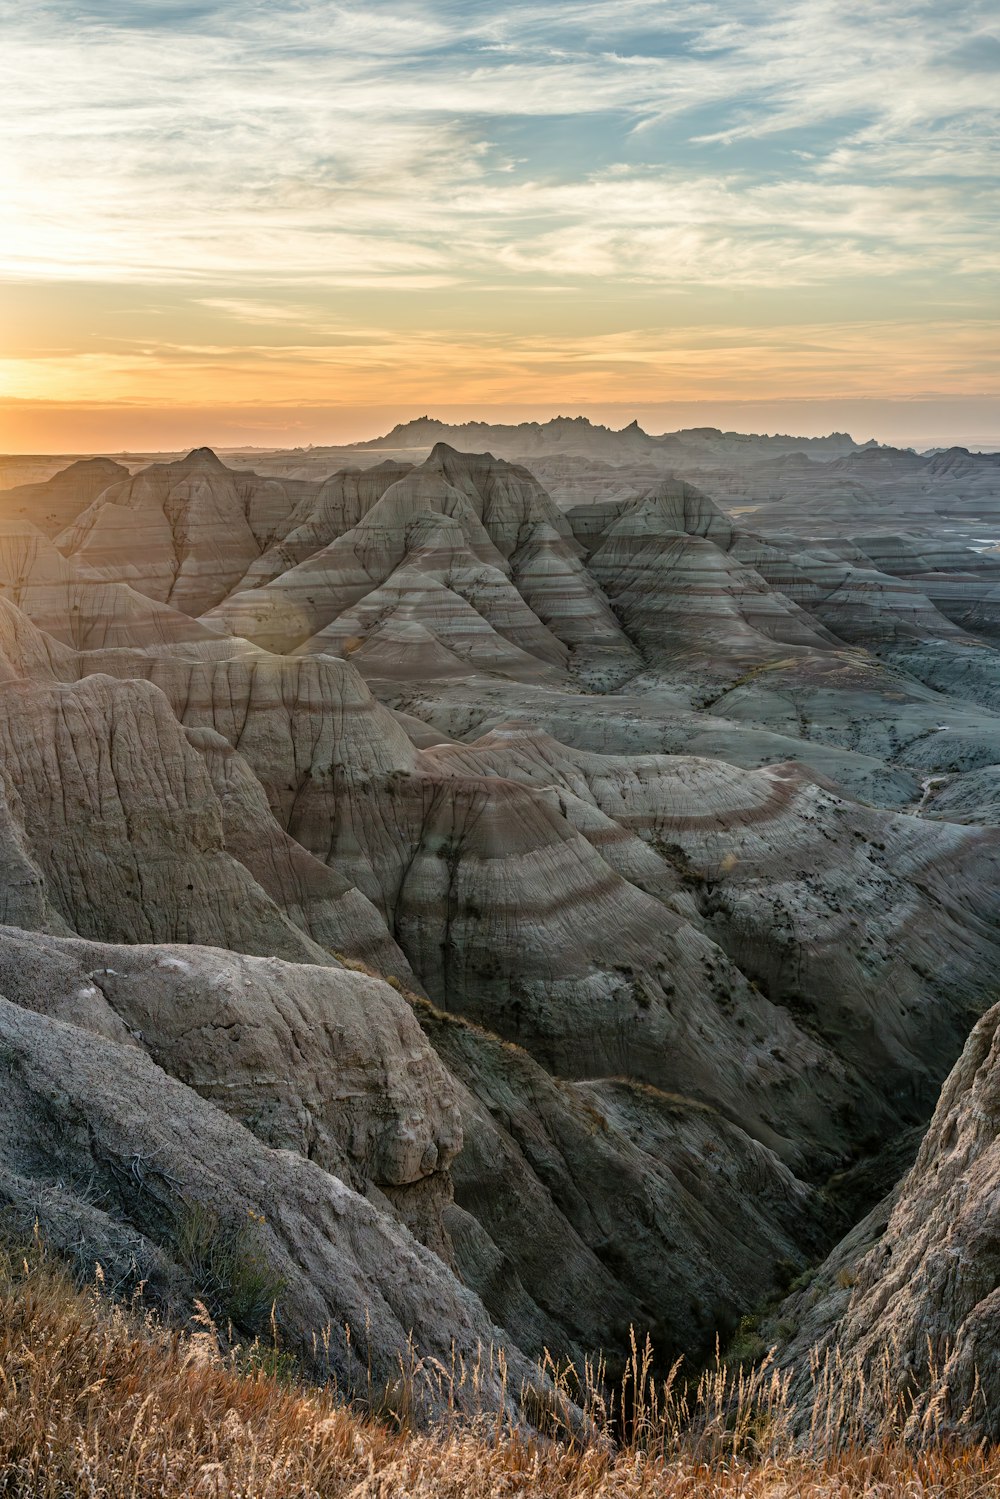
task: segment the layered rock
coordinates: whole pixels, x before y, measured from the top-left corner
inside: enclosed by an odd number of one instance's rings
[[[668,484],[632,504],[603,533],[587,564],[608,596],[628,632],[660,667],[690,670],[695,663],[702,676],[737,672],[774,659],[780,646],[795,653],[827,647],[835,643],[804,611],[773,589],[754,570],[739,563],[725,548],[732,540],[732,530],[712,506],[692,505],[688,495]]]
[[[816,1099],[846,1098],[837,1050],[817,1050],[779,1011],[754,997],[737,969],[697,929],[706,918],[690,900],[669,912],[660,903],[726,861],[722,843],[702,875],[639,844],[636,829],[668,835],[679,786],[665,764],[632,829],[620,803],[640,798],[641,775],[627,798],[621,791],[622,765],[592,765],[585,772],[572,764],[561,774],[567,787],[554,797],[548,790],[556,773],[551,746],[536,789],[511,782],[525,768],[514,744],[506,744],[505,758],[447,766],[434,756],[423,762],[405,733],[372,701],[348,666],[322,658],[283,662],[262,654],[201,663],[143,653],[142,662],[192,728],[210,719],[247,757],[282,819],[371,895],[432,993],[529,1045],[540,1058],[563,1073],[624,1072],[669,1088],[693,1086],[745,1127],[795,1157],[809,1140],[842,1150],[854,1131],[819,1126]],[[316,867],[276,829],[244,849],[231,834],[242,860],[300,924],[332,946]],[[194,740],[217,765],[216,795],[236,800],[238,826],[264,822],[260,798],[253,815],[253,777],[203,726]],[[726,1017],[734,1010],[753,1023],[760,1059],[747,1070],[747,1089],[718,1092],[713,1047],[747,1046]],[[788,1135],[775,1130],[776,1116],[767,1099],[789,1074],[775,1054],[781,1051],[814,1081],[783,1109]],[[738,790],[736,801],[717,814],[741,838]],[[842,896],[821,884],[812,902],[822,911]],[[304,863],[310,874],[305,893],[291,876]],[[122,672],[136,669],[126,654],[116,662]],[[792,935],[793,953],[812,940]],[[614,931],[616,948],[610,955],[604,933]],[[591,1017],[585,1031],[576,1017],[583,1011]],[[977,948],[975,962],[991,963]]]
[[[0,491],[0,518],[33,525],[50,537],[54,537],[72,523],[78,515],[111,486],[129,478],[129,469],[108,458],[79,459],[45,480],[28,483]]]
[[[10,601],[47,634],[78,649],[163,647],[192,642],[211,642],[218,635],[185,614],[148,598],[125,583],[109,581],[65,558],[40,531],[24,522],[0,522],[0,599]]]
[[[457,1089],[422,1034],[406,1001],[388,983],[356,972],[249,957],[198,946],[115,945],[49,937],[8,928],[0,930],[0,993],[16,1004],[128,1046],[139,1045],[164,1071],[245,1125],[266,1145],[306,1157],[359,1190],[394,1189],[399,1201],[405,1190],[435,1183],[438,1217],[451,1195],[446,1172],[462,1144]]]
[[[23,1211],[40,1195],[52,1224],[142,1246],[176,1296],[191,1293],[167,1236],[175,1188],[200,1204],[218,1192],[229,1217],[262,1212],[248,1184],[256,1172],[284,1217],[269,1244],[292,1287],[289,1326],[356,1307],[361,1266],[376,1289],[379,1359],[405,1315],[439,1347],[449,1317],[470,1337],[502,1324],[515,1349],[585,1355],[649,1326],[666,1352],[700,1350],[831,1237],[822,1179],[924,1121],[944,1073],[992,992],[1000,945],[995,905],[999,834],[943,820],[949,808],[987,808],[1000,745],[989,634],[945,601],[967,571],[984,621],[994,575],[903,531],[799,539],[751,532],[688,483],[661,476],[632,493],[624,469],[611,493],[565,517],[526,469],[438,445],[424,464],[339,472],[322,485],[268,484],[204,454],[150,469],[99,494],[58,548],[19,521],[0,545],[0,745],[3,755],[1,915],[36,934],[0,939],[0,990],[39,1025],[89,1031],[155,1094],[136,1153],[95,1165],[113,1212],[83,1202],[38,1087],[17,1097],[40,1136],[37,1156],[7,1131],[9,1193]],[[886,452],[830,475],[843,486],[945,483]],[[718,464],[738,447],[731,434],[701,432],[662,446]],[[216,1151],[178,1172],[176,1120],[192,1118]],[[117,1140],[125,1122],[97,1086],[98,1061],[85,1074],[97,1092],[90,1138]],[[345,959],[394,975],[407,996],[339,968]],[[55,1090],[59,1066],[42,1050],[28,1058]],[[150,1188],[124,1199],[121,1161]],[[803,484],[818,463],[785,462]]]
[[[199,449],[180,462],[153,465],[106,488],[58,539],[59,546],[79,563],[103,577],[126,582],[142,594],[195,616],[219,602],[240,580],[286,522],[295,504],[281,482],[227,469],[209,449]]]
[[[877,552],[886,567],[893,560],[898,572],[875,570],[868,555],[852,542],[809,547],[742,531],[721,520],[714,504],[688,487],[665,485],[626,505],[582,507],[573,517],[591,552],[590,564],[657,670],[673,687],[727,681],[731,690],[692,694],[693,705],[727,719],[922,769],[961,773],[993,756],[1000,698],[1000,658],[940,608],[932,572],[919,567],[916,547]],[[844,642],[864,648],[865,655],[844,653]],[[975,706],[956,706],[953,697],[970,699]],[[831,774],[828,766],[806,759],[816,769]]]
[[[444,680],[428,683],[382,677],[371,683],[394,713],[423,724],[423,734],[446,739],[470,739],[513,721],[527,721],[563,743],[584,750],[624,755],[655,753],[692,753],[750,769],[788,761],[802,764],[815,773],[831,779],[859,800],[887,807],[911,807],[922,799],[921,774],[875,754],[801,736],[789,726],[784,733],[753,722],[691,707],[687,692],[678,684],[644,676],[620,694],[558,693],[530,684],[501,683],[481,678],[472,685]],[[799,726],[808,730],[809,722],[803,717]],[[710,701],[722,701],[721,692]]]
[[[84,935],[124,941],[192,941],[324,964],[332,957],[281,909],[225,844],[223,807],[204,760],[186,737],[162,693],[145,683],[91,676],[75,684],[34,684],[16,680],[0,685],[0,736],[4,790],[17,840],[44,879],[45,899],[65,924]],[[283,904],[326,938],[340,934],[342,949],[392,956],[392,946],[377,915],[363,898],[321,868],[309,870],[303,852],[285,847],[264,806],[243,795],[239,839]],[[25,879],[16,872],[8,888],[21,889]],[[8,912],[21,897],[7,895]]]
[[[368,469],[344,469],[333,474],[320,485],[317,492],[304,497],[281,527],[279,536],[248,569],[241,586],[256,588],[296,566],[356,526],[389,487],[405,474],[409,466],[389,460]]]
[[[230,743],[212,729],[188,729],[187,738],[206,763],[221,809],[225,849],[249,871],[271,900],[300,929],[324,950],[368,965],[378,973],[395,976],[416,989],[419,984],[374,906],[332,867],[319,861],[279,827],[272,815],[266,792],[243,756],[234,751]]]
[[[332,1375],[344,1390],[384,1386],[399,1376],[399,1353],[409,1341],[448,1367],[452,1356],[470,1361],[501,1338],[474,1294],[462,1287],[436,1254],[418,1244],[396,1218],[296,1151],[268,1148],[242,1124],[160,1069],[133,1038],[120,1039],[121,1021],[105,1007],[104,1021],[120,1032],[115,1040],[77,1023],[54,1019],[0,998],[0,1200],[30,1234],[33,1222],[55,1248],[75,1253],[85,1273],[99,1260],[107,1283],[127,1289],[140,1283],[182,1317],[196,1297],[208,1294],[198,1274],[197,1255],[212,1253],[212,1236],[238,1258],[231,1276],[216,1277],[209,1296],[218,1317],[234,1320],[237,1332],[250,1336],[269,1319],[272,1297],[285,1341],[322,1375]],[[489,1408],[503,1405],[500,1371],[486,1356],[481,1401]],[[515,1346],[506,1350],[516,1387],[529,1372]],[[85,995],[75,1001],[77,1013],[89,1003]]]
[[[616,1356],[626,1349],[630,1324],[649,1328],[664,1359],[681,1350],[706,1350],[717,1328],[733,1322],[753,1286],[773,1283],[781,1262],[798,1263],[815,1236],[817,1215],[813,1194],[768,1150],[702,1104],[621,1079],[569,1084],[555,1080],[521,1050],[454,1018],[424,1009],[419,1012],[429,1038],[460,1083],[465,1147],[454,1163],[455,1205],[446,1212],[458,1269],[496,1318],[529,1353],[558,1348],[577,1357],[598,1346]]]
[[[1000,955],[1000,937],[992,895],[1000,870],[1000,844],[994,835],[944,824],[929,826],[862,808],[788,765],[747,773],[708,759],[674,756],[613,757],[578,752],[516,724],[469,745],[444,745],[428,750],[427,758],[462,775],[475,771],[558,788],[563,810],[609,863],[703,929],[770,998],[784,1005],[865,1078],[869,1089],[926,1109],[935,1097],[940,1052],[954,1055],[982,1002],[986,974]],[[574,811],[574,804],[595,807],[601,820],[595,827]],[[967,932],[974,921],[985,946],[974,956]],[[637,858],[628,835],[642,838],[647,861]]]
[[[978,1023],[946,1084],[915,1163],[886,1208],[831,1256],[838,1270],[836,1278],[820,1271],[819,1286],[824,1294],[789,1304],[788,1311],[800,1321],[798,1336],[783,1356],[799,1370],[799,1384],[805,1384],[808,1344],[819,1338],[819,1355],[836,1350],[834,1381],[849,1380],[852,1393],[863,1388],[858,1373],[867,1374],[869,1419],[878,1420],[897,1403],[909,1414],[908,1431],[914,1440],[931,1440],[942,1430],[995,1442],[1000,1438],[1000,1260],[997,1247],[1000,1192],[1000,1007],[995,1007]]]
[[[349,529],[269,583],[239,591],[207,616],[208,622],[276,650],[304,649],[340,654],[367,641],[369,634],[391,620],[418,624],[476,669],[522,679],[543,676],[546,667],[566,667],[570,649],[586,647],[589,659],[622,674],[636,659],[600,591],[581,563],[569,526],[546,494],[526,471],[481,455],[461,455],[440,444],[424,464],[390,483]],[[319,519],[306,522],[307,545],[332,523],[328,506]],[[387,476],[384,468],[358,485],[365,499],[374,493]],[[410,676],[435,664],[424,652],[407,665]],[[351,506],[336,508],[336,516],[362,508],[360,497]]]
[[[797,661],[779,659],[710,700],[712,712],[729,720],[821,742],[923,772],[960,773],[996,762],[1000,755],[1000,715],[937,693],[904,673],[884,667],[866,653],[839,652]]]
[[[450,654],[466,662],[469,671],[495,673],[517,680],[559,680],[568,654],[547,633],[501,569],[478,561],[467,547],[461,527],[454,521],[435,520],[428,525],[417,520],[407,533],[407,562],[396,568],[382,586],[371,591],[355,607],[346,609],[302,647],[311,654],[352,654],[385,624],[417,624]],[[408,664],[408,674],[415,677],[419,662],[415,659]],[[433,667],[435,661],[425,658],[423,665]]]

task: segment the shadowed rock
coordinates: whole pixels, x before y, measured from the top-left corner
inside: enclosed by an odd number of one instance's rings
[[[105,1271],[133,1288],[140,1280],[184,1317],[195,1295],[205,1294],[183,1251],[185,1226],[195,1212],[215,1238],[232,1272],[213,1287],[215,1310],[248,1336],[266,1323],[274,1295],[285,1340],[321,1375],[330,1373],[345,1390],[367,1388],[369,1360],[373,1379],[384,1386],[398,1376],[398,1356],[411,1334],[417,1347],[448,1365],[453,1352],[470,1360],[500,1337],[476,1296],[460,1284],[437,1255],[418,1244],[396,1218],[296,1151],[268,1148],[244,1126],[155,1065],[140,1046],[39,1014],[0,998],[0,1043],[5,1086],[0,1091],[0,1196],[15,1220],[37,1225],[54,1248],[74,1249],[87,1270],[99,1259]],[[503,1403],[499,1371],[484,1370],[486,1408]],[[511,1343],[507,1355],[517,1384],[530,1371]]]
[[[977,1025],[945,1086],[913,1167],[888,1202],[837,1249],[819,1273],[814,1297],[796,1299],[785,1309],[801,1323],[796,1339],[782,1354],[804,1381],[810,1343],[819,1340],[819,1353],[838,1348],[845,1372],[833,1377],[857,1380],[857,1370],[868,1373],[872,1420],[881,1416],[884,1400],[906,1402],[909,1435],[916,1441],[932,1439],[938,1430],[996,1442],[1000,1437],[1000,1237],[1000,1007],[994,1007]]]

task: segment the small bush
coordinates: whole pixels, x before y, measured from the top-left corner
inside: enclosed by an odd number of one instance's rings
[[[188,1274],[212,1317],[229,1320],[240,1331],[255,1332],[267,1318],[284,1289],[284,1282],[275,1272],[266,1255],[261,1236],[262,1219],[248,1217],[245,1223],[224,1223],[215,1211],[200,1203],[187,1203],[177,1217],[171,1248],[178,1263]]]
[[[760,1314],[748,1314],[741,1317],[737,1330],[726,1349],[726,1357],[730,1364],[737,1366],[756,1363],[767,1354],[767,1345],[760,1331]]]

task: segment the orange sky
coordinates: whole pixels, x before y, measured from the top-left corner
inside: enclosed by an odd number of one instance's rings
[[[794,0],[779,8],[748,0],[664,6],[657,0],[601,0],[566,8],[525,0],[457,7],[448,0],[294,0],[262,7],[249,0],[49,0],[6,18],[0,58],[0,450],[87,450],[163,444],[353,440],[422,412],[522,416],[584,411],[664,429],[680,420],[812,428],[828,422],[887,439],[990,441],[1000,427],[1000,255],[997,238],[1000,35],[979,0],[887,0],[877,8]]]
[[[228,342],[121,349],[32,351],[0,362],[0,450],[13,452],[252,444],[262,446],[355,441],[376,435],[400,421],[426,412],[459,419],[525,420],[581,412],[618,426],[637,417],[651,430],[703,424],[812,433],[836,428],[914,445],[957,442],[989,446],[1000,441],[1000,400],[987,393],[1000,349],[1000,324],[920,325],[866,323],[759,328],[702,327],[569,337],[394,332],[367,328],[335,340],[315,331],[311,344],[294,341],[303,330],[272,322],[266,344],[237,341],[244,314]]]

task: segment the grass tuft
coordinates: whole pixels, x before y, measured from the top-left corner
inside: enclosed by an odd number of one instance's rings
[[[225,1224],[214,1210],[200,1203],[187,1202],[179,1213],[172,1237],[171,1250],[177,1261],[189,1275],[212,1317],[227,1320],[243,1332],[256,1332],[270,1315],[284,1288],[284,1283],[270,1265],[261,1240],[260,1228],[264,1220],[250,1215],[246,1222],[237,1225]]]

